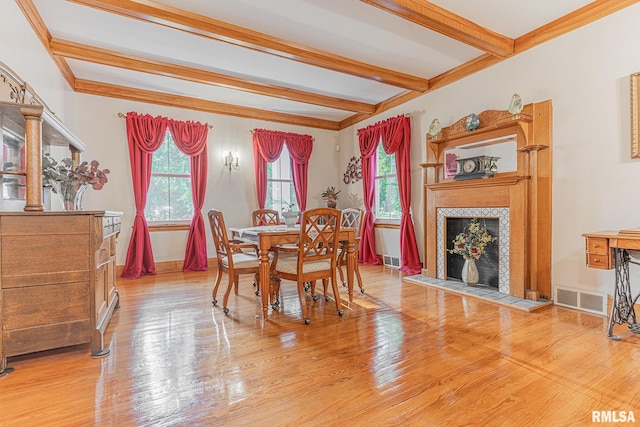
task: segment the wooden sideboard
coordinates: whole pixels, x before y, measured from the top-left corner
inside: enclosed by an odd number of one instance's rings
[[[7,357],[85,343],[91,343],[91,353],[98,358],[109,353],[103,343],[103,335],[119,301],[115,277],[116,255],[116,238],[120,230],[121,213],[104,211],[76,211],[72,212],[0,212],[0,323],[2,327],[0,338],[0,375],[10,372],[12,368],[7,368]]]

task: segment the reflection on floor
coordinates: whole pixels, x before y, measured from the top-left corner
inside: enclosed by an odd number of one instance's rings
[[[536,301],[519,298],[499,292],[496,288],[485,285],[479,284],[475,287],[471,287],[460,281],[456,280],[445,280],[433,278],[419,274],[405,277],[403,280],[413,283],[435,287],[463,295],[477,298],[494,303],[507,306],[529,312],[533,311],[548,305],[553,304],[551,300],[541,298],[540,300]]]

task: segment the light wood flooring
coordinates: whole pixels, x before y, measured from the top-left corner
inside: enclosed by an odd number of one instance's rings
[[[403,283],[399,272],[381,267],[361,267],[367,293],[357,293],[353,304],[338,318],[333,301],[309,301],[312,323],[304,326],[293,282],[282,282],[282,309],[262,321],[259,301],[247,276],[242,279],[239,296],[231,296],[228,316],[209,302],[214,273],[164,274],[133,280],[119,280],[121,307],[115,313],[104,340],[112,353],[103,359],[92,359],[88,345],[11,358],[8,363],[16,371],[0,379],[0,426],[506,426],[592,426],[592,411],[632,411],[640,423],[640,337],[617,325],[614,331],[624,339],[618,342],[606,339],[606,318],[558,307],[550,307],[528,313],[413,283]]]

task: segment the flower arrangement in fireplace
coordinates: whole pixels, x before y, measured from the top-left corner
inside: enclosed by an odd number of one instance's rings
[[[489,233],[485,227],[481,227],[478,222],[477,218],[473,218],[468,227],[468,231],[464,231],[456,236],[453,242],[453,249],[448,250],[449,253],[460,255],[466,260],[479,259],[481,255],[485,253],[485,247],[490,243],[496,240],[497,238]]]

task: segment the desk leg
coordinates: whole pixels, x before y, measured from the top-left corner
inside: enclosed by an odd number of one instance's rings
[[[263,248],[262,244],[259,251],[260,259],[260,268],[259,273],[260,285],[259,283],[262,303],[263,318],[266,319],[268,315],[268,308],[270,288],[270,272],[269,247]]]
[[[354,277],[355,263],[357,262],[355,258],[355,242],[347,242],[347,274],[348,292],[349,302],[351,303],[353,300],[353,291]]]
[[[636,316],[634,306],[638,296],[634,298],[631,293],[629,275],[629,265],[630,257],[624,249],[618,248],[614,248],[614,262],[616,275],[614,292],[607,337],[614,340],[621,340],[619,336],[613,335],[613,325],[627,323],[630,330],[634,333],[640,333],[640,326],[636,321]]]

